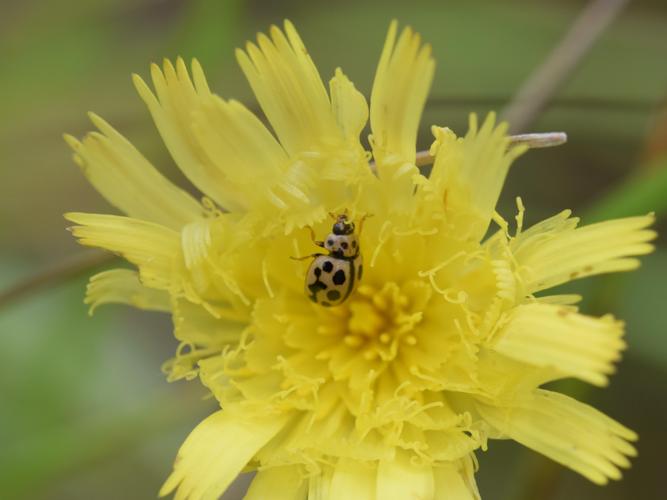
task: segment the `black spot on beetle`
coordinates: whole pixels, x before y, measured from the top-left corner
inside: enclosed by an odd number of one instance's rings
[[[348,243],[346,242],[342,242],[341,246],[342,246],[343,249],[347,249],[348,247]]]
[[[327,261],[323,264],[322,268],[325,272],[330,273],[333,269],[333,264],[331,261]]]
[[[346,280],[346,278],[344,270],[340,269],[333,275],[333,280],[334,284],[338,285],[342,285]]]
[[[315,281],[315,282],[308,285],[308,288],[311,293],[310,297],[315,303],[317,300],[317,295],[320,290],[324,290],[328,287],[327,286],[326,284],[318,280]]]
[[[327,245],[332,246],[334,242],[332,241],[334,240],[330,239],[328,240],[327,241]]]
[[[317,266],[313,271],[315,277],[315,281],[306,285],[310,293],[309,298],[314,302],[318,302],[317,298],[318,292],[327,289],[327,284],[319,280],[322,273],[322,270]]]
[[[329,290],[327,293],[327,298],[333,302],[337,301],[340,297],[340,292],[339,292],[336,290]]]

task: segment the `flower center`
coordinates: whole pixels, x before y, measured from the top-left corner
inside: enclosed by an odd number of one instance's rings
[[[329,359],[329,367],[334,380],[348,380],[354,385],[382,373],[386,368],[395,363],[401,363],[403,357],[411,357],[410,352],[418,348],[420,341],[420,325],[424,319],[424,311],[431,295],[431,286],[420,281],[412,281],[401,285],[393,282],[386,283],[380,287],[369,284],[361,284],[345,306],[331,310],[329,332],[335,333],[333,348],[327,349],[320,354],[319,359]]]
[[[355,348],[368,362],[379,358],[385,361],[390,361],[396,357],[401,343],[413,346],[417,344],[417,338],[412,332],[414,328],[422,319],[422,311],[410,311],[410,299],[396,283],[387,283],[381,290],[369,285],[360,286],[355,297],[349,304],[349,317],[347,323],[347,333],[343,340],[350,347]]]

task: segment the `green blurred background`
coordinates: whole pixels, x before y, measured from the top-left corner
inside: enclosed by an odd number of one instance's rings
[[[339,64],[367,96],[390,18],[412,24],[433,46],[438,67],[420,138],[420,149],[429,146],[431,122],[464,132],[468,111],[501,110],[525,78],[543,61],[586,3],[579,1],[379,1],[375,2],[118,0],[0,1],[0,291],[85,253],[66,232],[63,211],[111,212],[75,167],[60,135],[65,131],[80,136],[91,127],[84,113],[92,109],[111,122],[172,178],[186,185],[162,147],[148,115],[129,81],[132,71],[147,76],[149,63],[167,57],[197,57],[203,63],[213,90],[255,104],[233,57],[233,48],[283,18],[293,19],[326,81]],[[103,308],[90,319],[82,302],[86,278],[95,268],[48,288],[36,289],[0,307],[0,499],[153,499],[183,438],[215,406],[196,383],[167,384],[159,368],[175,349],[169,317],[113,306]],[[571,138],[566,146],[527,153],[512,170],[501,203],[501,212],[510,219],[514,214],[513,197],[522,195],[530,224],[563,208],[572,208],[588,222],[603,218],[657,211],[659,228],[664,234],[667,203],[667,4],[662,0],[632,2],[606,32],[531,130],[566,130]],[[484,499],[664,499],[664,453],[667,413],[667,352],[665,292],[667,253],[663,237],[638,273],[592,279],[567,287],[587,294],[584,310],[595,315],[611,311],[627,321],[630,348],[609,388],[602,390],[564,383],[563,390],[588,400],[640,433],[639,456],[623,481],[601,488],[513,443],[492,441],[490,451],[478,454],[481,465],[478,479]],[[240,498],[243,484],[224,498]]]

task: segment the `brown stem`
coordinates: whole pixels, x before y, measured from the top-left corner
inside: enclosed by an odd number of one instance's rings
[[[526,145],[531,148],[539,148],[552,147],[564,144],[567,140],[567,135],[563,132],[550,132],[546,133],[539,133],[521,134],[510,136],[510,146],[521,145]],[[415,163],[417,167],[422,167],[433,163],[434,159],[430,154],[429,150],[417,151]]]
[[[547,104],[568,80],[595,43],[628,2],[628,0],[594,0],[588,4],[575,20],[568,31],[544,62],[539,66],[520,88],[512,101],[506,108],[502,114],[502,118],[510,123],[510,131],[515,132],[523,131],[532,124]]]
[[[58,264],[54,267],[45,271],[39,272],[4,291],[0,292],[0,309],[25,296],[33,292],[53,286],[72,278],[82,275],[93,269],[109,263],[118,258],[110,254],[98,252],[87,252],[64,262]]]

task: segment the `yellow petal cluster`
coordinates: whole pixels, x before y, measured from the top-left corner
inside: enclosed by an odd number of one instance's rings
[[[272,130],[240,102],[225,100],[212,93],[196,60],[189,69],[182,59],[151,68],[152,88],[135,74],[134,82],[176,164],[202,194],[199,200],[171,183],[118,132],[96,115],[90,116],[97,129],[80,141],[67,135],[76,162],[101,194],[125,215],[68,214],[74,236],[84,245],[102,248],[124,257],[134,268],[105,271],[91,278],[86,301],[91,307],[114,302],[171,313],[179,349],[164,366],[170,380],[199,378],[222,407],[196,427],[180,449],[173,472],[159,493],[182,499],[215,499],[245,470],[257,470],[246,499],[477,499],[475,450],[486,449],[489,439],[512,438],[601,484],[617,477],[635,453],[633,432],[578,400],[539,388],[544,383],[570,377],[603,387],[624,347],[623,323],[610,316],[592,317],[577,311],[577,296],[544,294],[545,290],[576,278],[637,268],[637,257],[652,250],[651,214],[581,227],[568,210],[525,229],[521,201],[514,229],[494,210],[510,165],[526,148],[512,145],[505,125],[490,115],[480,122],[472,115],[466,135],[433,126],[433,170],[425,177],[415,165],[417,128],[435,69],[430,49],[409,27],[400,32],[392,22],[375,78],[370,105],[339,68],[326,88],[294,27],[288,21],[236,54]],[[360,236],[364,277],[346,302],[331,309],[312,303],[303,291],[308,262],[291,259],[315,252],[307,226],[322,238],[332,230],[328,212],[346,212],[354,221],[369,215]],[[369,151],[358,137],[370,118]]]

